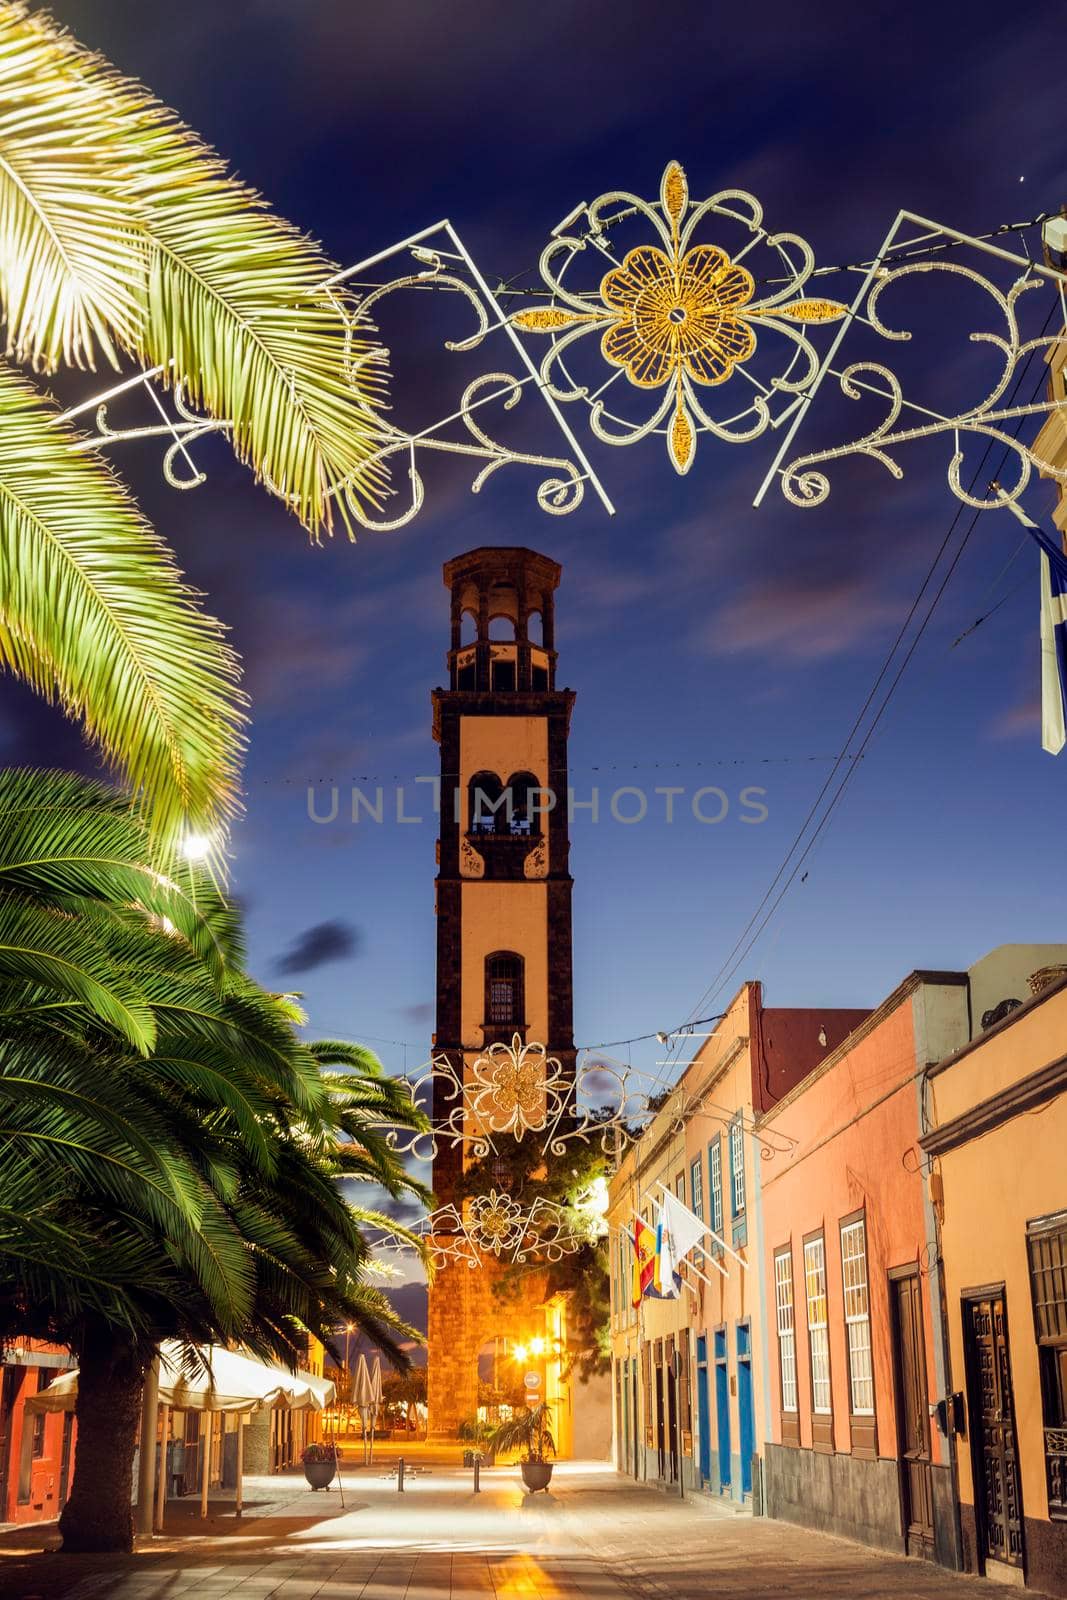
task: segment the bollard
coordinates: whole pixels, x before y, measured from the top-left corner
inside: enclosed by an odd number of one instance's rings
[[[473,1493],[480,1493],[480,1468],[481,1460],[480,1455],[475,1454],[473,1462]]]
[[[404,1484],[405,1462],[402,1456],[398,1460],[397,1477],[398,1493],[404,1493]]]

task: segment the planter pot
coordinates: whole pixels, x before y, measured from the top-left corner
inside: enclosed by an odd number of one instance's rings
[[[335,1460],[320,1462],[305,1462],[303,1468],[308,1484],[315,1490],[328,1488],[333,1480],[336,1470]]]
[[[547,1491],[552,1475],[553,1467],[551,1462],[529,1461],[523,1461],[521,1465],[522,1478],[528,1490],[532,1493],[540,1491]]]

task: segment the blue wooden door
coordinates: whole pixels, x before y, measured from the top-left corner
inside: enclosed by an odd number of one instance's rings
[[[731,1443],[729,1386],[727,1364],[727,1345],[725,1329],[715,1330],[714,1338],[719,1484],[721,1490],[727,1490],[731,1482]]]
[[[700,1473],[702,1482],[711,1481],[711,1449],[707,1341],[706,1336],[699,1336],[697,1340],[697,1399]]]
[[[737,1376],[739,1428],[739,1446],[741,1462],[741,1486],[743,1494],[750,1495],[752,1488],[752,1460],[755,1450],[755,1427],[751,1348],[751,1330],[749,1324],[738,1324],[736,1332],[737,1344]]]

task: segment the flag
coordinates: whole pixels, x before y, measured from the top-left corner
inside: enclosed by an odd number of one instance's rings
[[[704,1237],[708,1230],[702,1221],[664,1186],[660,1206],[661,1224],[670,1240],[672,1263],[675,1268]]]
[[[656,1245],[656,1235],[650,1226],[641,1218],[635,1215],[631,1239],[634,1251],[634,1260],[632,1272],[632,1304],[637,1308],[640,1304],[642,1297],[652,1286],[655,1269]]]
[[[681,1287],[681,1279],[676,1267],[676,1259],[673,1242],[669,1229],[664,1222],[662,1208],[656,1230],[656,1249],[654,1267],[653,1287],[650,1293],[659,1298],[675,1298],[679,1295]]]
[[[1067,710],[1067,573],[1061,560],[1054,562],[1042,540],[1041,568],[1042,748],[1052,754],[1058,754],[1065,745],[1065,714]]]

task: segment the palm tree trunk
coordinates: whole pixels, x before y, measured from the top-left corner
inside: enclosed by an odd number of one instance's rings
[[[127,1552],[133,1549],[132,1466],[146,1364],[138,1346],[114,1326],[96,1319],[87,1323],[79,1354],[78,1396],[76,1406],[77,1434],[74,1476],[70,1495],[59,1521],[64,1551]],[[154,1448],[155,1440],[148,1440],[145,1447]]]

